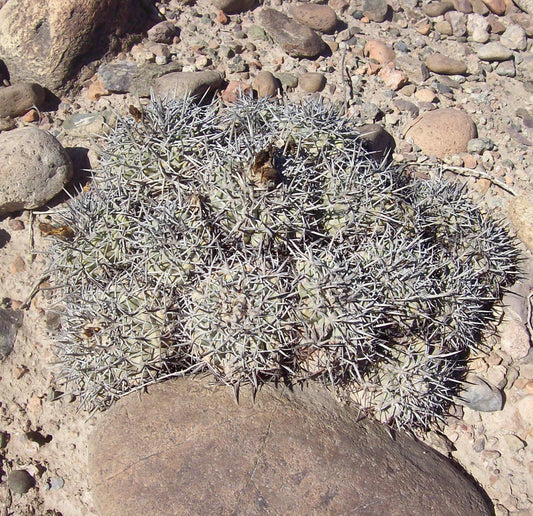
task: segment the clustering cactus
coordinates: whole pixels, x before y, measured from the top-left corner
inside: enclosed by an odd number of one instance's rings
[[[420,181],[369,154],[352,120],[319,102],[295,104],[245,98],[230,107],[196,104],[190,100],[153,101],[140,118],[121,120],[105,141],[105,151],[91,187],[70,202],[56,222],[71,229],[51,247],[52,266],[57,285],[63,287],[65,311],[58,341],[58,358],[63,378],[74,384],[86,409],[104,408],[124,393],[171,375],[207,370],[234,388],[247,381],[257,389],[262,382],[319,380],[349,392],[379,419],[399,428],[427,427],[444,415],[460,385],[469,349],[476,346],[502,288],[516,280],[518,252],[502,225],[488,218],[468,200],[461,188],[435,180]]]

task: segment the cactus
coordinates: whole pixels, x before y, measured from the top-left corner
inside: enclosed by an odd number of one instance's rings
[[[101,164],[88,191],[79,193],[57,216],[56,225],[69,227],[69,232],[58,233],[50,249],[52,275],[63,292],[64,315],[56,349],[61,376],[74,387],[86,409],[103,409],[123,394],[169,376],[207,370],[232,387],[251,382],[255,390],[265,381],[301,382],[314,379],[348,392],[379,419],[399,428],[427,428],[442,419],[460,387],[469,351],[481,346],[481,334],[491,317],[492,306],[518,275],[518,251],[502,224],[491,219],[469,200],[463,188],[435,179],[425,181],[411,177],[399,168],[375,159],[366,149],[353,121],[320,102],[294,104],[244,98],[228,108],[216,102],[199,106],[191,100],[152,101],[141,118],[120,120],[106,138]]]

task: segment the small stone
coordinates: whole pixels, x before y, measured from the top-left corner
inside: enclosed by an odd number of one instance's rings
[[[362,10],[364,15],[371,21],[380,23],[386,20],[389,8],[385,0],[364,0]]]
[[[415,97],[421,102],[428,103],[432,103],[436,101],[437,97],[435,93],[431,89],[427,88],[421,88],[415,92]]]
[[[149,29],[147,33],[148,39],[150,41],[161,43],[172,43],[174,37],[178,32],[177,27],[171,22],[165,20],[155,25]]]
[[[299,81],[299,85],[304,91],[308,93],[312,93],[319,92],[323,90],[326,84],[326,80],[325,76],[321,73],[304,73],[300,74]]]
[[[462,111],[455,109],[438,109],[421,114],[417,119],[410,123],[404,131],[405,138],[420,147],[425,154],[432,155],[441,158],[447,155],[460,154],[466,152],[468,142],[477,135],[476,127],[469,115]]]
[[[393,63],[390,62],[381,68],[378,75],[383,81],[385,85],[392,90],[396,91],[407,84],[408,78],[402,71],[396,69]]]
[[[467,67],[465,63],[437,53],[436,54],[432,54],[426,58],[425,63],[429,70],[435,73],[446,75],[464,75],[467,71]]]
[[[532,38],[533,36],[533,15],[529,15],[525,13],[516,13],[511,15],[511,20],[515,23],[519,25],[523,28],[525,32],[527,37]]]
[[[479,43],[486,43],[490,39],[489,28],[489,23],[485,17],[477,14],[474,14],[468,17],[467,26],[467,30],[473,41]]]
[[[365,44],[364,51],[365,55],[381,64],[385,64],[394,61],[395,57],[395,51],[382,41],[376,40],[370,40]]]
[[[475,169],[477,165],[477,161],[475,157],[470,154],[465,154],[461,156],[461,157],[463,161],[463,166],[466,168],[471,169]]]
[[[263,8],[258,15],[259,22],[277,44],[288,54],[293,57],[304,58],[313,58],[318,56],[325,50],[326,46],[320,37],[312,29],[289,18],[285,14],[270,8]]]
[[[329,34],[334,32],[338,21],[335,12],[331,7],[324,5],[310,3],[306,4],[302,4],[292,7],[291,13],[295,20],[305,25],[314,30],[324,33]]]
[[[9,473],[7,480],[8,485],[10,490],[15,493],[19,494],[23,494],[27,492],[35,486],[35,479],[25,470],[14,470]]]
[[[445,20],[449,22],[452,28],[453,35],[457,37],[462,37],[467,35],[466,21],[467,17],[462,13],[455,11],[450,11],[445,14]]]
[[[250,85],[239,81],[230,81],[228,85],[222,94],[222,100],[227,103],[233,103],[238,100],[242,96],[249,96],[252,89]]]
[[[226,13],[230,14],[234,14],[242,12],[247,11],[253,8],[255,4],[255,0],[213,0],[213,5],[218,9],[222,10]]]
[[[76,113],[69,116],[64,120],[62,127],[65,132],[72,136],[83,138],[89,137],[100,134],[101,135],[107,131],[108,127],[104,113]]]
[[[505,61],[498,63],[495,69],[495,71],[499,76],[508,77],[515,77],[516,75],[516,69],[513,61]]]
[[[484,4],[482,0],[470,0],[472,5],[473,11],[475,14],[479,14],[480,15],[485,16],[490,12],[486,5]]]
[[[477,53],[479,59],[490,62],[497,61],[503,61],[507,60],[511,58],[513,54],[511,50],[504,46],[500,43],[496,41],[485,44],[478,48]]]
[[[21,379],[28,371],[28,369],[24,366],[14,366],[12,370],[12,374],[14,379],[17,380]]]
[[[42,206],[60,192],[73,175],[72,163],[69,156],[55,137],[48,133],[35,127],[25,127],[0,134],[0,162],[2,166],[0,170],[0,215],[25,209],[34,209]]]
[[[431,30],[432,25],[424,20],[419,21],[421,22],[416,23],[414,27],[417,32],[425,36],[429,34]]]
[[[222,86],[222,76],[219,72],[207,71],[189,72],[175,72],[167,74],[157,78],[154,82],[153,87],[154,95],[161,98],[183,97],[187,95],[198,97],[202,97],[207,94],[212,94]]]
[[[101,96],[106,96],[111,94],[105,87],[103,80],[98,76],[89,86],[87,90],[86,96],[91,100],[98,101]]]
[[[485,151],[494,149],[494,143],[491,139],[487,138],[473,138],[468,142],[467,147],[467,151],[470,153],[482,154]]]
[[[510,199],[509,208],[509,215],[511,222],[521,241],[533,252],[533,194],[524,193]]]
[[[507,28],[504,33],[500,37],[500,43],[506,47],[512,50],[519,50],[521,51],[527,49],[527,37],[524,29],[520,26],[515,24],[510,24]]]
[[[25,225],[23,221],[19,219],[10,219],[9,218],[8,223],[9,228],[15,231],[25,230]]]
[[[283,89],[288,89],[286,88],[295,89],[298,85],[298,76],[290,73],[284,72],[279,72],[275,74],[276,79],[278,79]]]
[[[129,92],[132,80],[137,70],[138,65],[136,63],[129,61],[121,61],[119,62],[109,64],[105,63],[100,66],[98,70],[98,73],[102,80],[105,89],[111,92],[120,93],[124,93]]]
[[[448,21],[444,20],[440,21],[435,24],[435,28],[440,34],[448,36],[452,36],[453,34],[453,29],[451,25]]]
[[[226,25],[229,23],[229,19],[227,15],[225,14],[223,10],[219,10],[217,13],[216,20],[219,24]]]
[[[11,86],[0,88],[0,117],[17,117],[23,115],[33,107],[42,108],[45,100],[45,91],[41,86],[35,83],[30,83],[22,82]]]
[[[500,15],[504,15],[506,10],[506,5],[505,0],[482,0],[485,5],[495,14]]]
[[[52,490],[58,490],[63,488],[65,483],[64,479],[61,477],[54,477],[49,480],[49,489]]]
[[[25,271],[26,269],[26,265],[24,260],[21,256],[17,256],[11,263],[11,270],[13,274],[17,274]]]
[[[357,128],[362,138],[365,140],[366,146],[376,160],[380,161],[392,159],[392,154],[397,146],[393,136],[389,133],[379,124],[367,124]]]
[[[36,109],[31,109],[22,117],[23,121],[29,123],[39,121],[40,117],[39,113]]]
[[[469,375],[466,380],[464,387],[458,398],[458,403],[463,405],[473,410],[484,412],[492,412],[501,410],[503,406],[503,398],[502,394],[498,389],[479,377],[474,375]]]
[[[445,13],[454,9],[454,4],[450,1],[438,1],[436,2],[431,2],[428,4],[424,4],[422,7],[423,12],[429,17],[437,17],[445,14]]]
[[[253,90],[257,92],[257,95],[262,98],[270,97],[274,97],[277,95],[279,87],[279,83],[271,72],[267,71],[262,71],[258,73],[253,82]]]

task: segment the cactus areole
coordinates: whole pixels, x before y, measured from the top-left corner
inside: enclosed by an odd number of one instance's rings
[[[504,227],[473,204],[459,186],[434,179],[421,180],[372,157],[352,120],[320,102],[295,104],[245,98],[227,108],[218,103],[199,105],[188,99],[152,102],[139,117],[121,120],[106,138],[105,151],[90,187],[71,201],[54,222],[69,231],[56,231],[51,250],[51,272],[62,292],[63,317],[56,344],[60,374],[79,396],[84,409],[103,409],[121,395],[167,377],[206,370],[233,387],[249,382],[256,390],[263,382],[319,380],[349,394],[378,418],[398,428],[427,428],[443,418],[461,384],[470,350],[479,346],[481,333],[490,320],[492,306],[517,276],[518,251]]]

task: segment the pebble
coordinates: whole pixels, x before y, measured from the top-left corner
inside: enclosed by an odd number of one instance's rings
[[[207,71],[185,72],[174,72],[158,77],[153,84],[153,91],[155,96],[161,98],[183,97],[187,95],[198,97],[202,97],[207,94],[212,94],[222,86],[223,80],[221,74],[215,71],[205,70]]]
[[[22,494],[26,493],[35,486],[35,479],[25,470],[14,470],[9,473],[7,479],[7,483],[11,491],[18,494]]]
[[[310,93],[320,92],[324,89],[326,84],[326,80],[325,76],[321,73],[310,73],[306,73],[300,74],[299,81],[299,85],[305,92]]]
[[[365,43],[364,50],[365,54],[371,59],[373,59],[379,63],[384,64],[394,61],[396,56],[394,50],[382,41],[376,40],[370,40]]]
[[[25,225],[23,221],[19,219],[8,219],[8,227],[14,231],[20,231],[25,229]]]
[[[525,13],[516,13],[511,15],[511,20],[515,23],[519,25],[523,28],[525,32],[527,37],[532,38],[533,36],[533,15],[529,15]]]
[[[444,20],[440,21],[439,21],[435,24],[435,28],[440,34],[448,36],[452,36],[453,34],[453,29],[451,25],[448,21]]]
[[[259,13],[258,18],[261,25],[265,30],[280,47],[292,57],[303,58],[313,58],[318,56],[325,50],[326,46],[320,37],[312,29],[289,18],[284,14],[276,10],[269,8],[263,8]]]
[[[101,65],[98,70],[98,73],[102,80],[104,88],[110,92],[121,93],[129,92],[133,78],[137,71],[138,66],[135,62],[127,61],[118,62],[109,64],[106,63]]]
[[[456,11],[466,14],[469,14],[473,12],[473,9],[471,4],[469,0],[453,0],[453,3]]]
[[[362,138],[365,140],[367,148],[378,161],[388,160],[392,160],[392,154],[397,146],[393,136],[388,132],[379,124],[366,124],[358,128],[358,130]]]
[[[505,61],[498,63],[495,69],[495,71],[499,76],[506,77],[515,77],[516,75],[516,70],[514,62],[510,60],[511,61]]]
[[[45,91],[40,85],[33,83],[22,82],[11,86],[0,88],[0,117],[17,117],[23,115],[33,107],[42,108],[45,100]]]
[[[331,7],[324,5],[309,3],[307,4],[302,4],[292,7],[291,12],[294,19],[314,30],[324,33],[329,34],[334,32],[338,22],[335,12]]]
[[[385,0],[364,0],[362,10],[364,15],[368,20],[380,23],[386,20],[389,8]]]
[[[487,138],[473,138],[468,142],[467,147],[467,151],[470,153],[482,154],[485,150],[492,150],[494,147],[494,143],[491,139]]]
[[[0,170],[0,215],[25,209],[34,209],[42,206],[60,192],[72,176],[73,170],[72,163],[69,156],[56,138],[49,133],[35,127],[24,127],[0,134],[0,162],[2,166]]]
[[[490,62],[497,61],[504,61],[510,59],[513,55],[512,51],[500,43],[495,41],[494,42],[490,42],[483,45],[478,48],[477,53],[479,59]]]
[[[486,17],[477,14],[473,14],[468,17],[467,26],[467,30],[473,41],[479,43],[486,43],[490,38],[489,30],[490,26],[488,21],[487,21]]]
[[[295,89],[298,85],[298,76],[290,73],[284,72],[278,72],[274,75],[279,81],[283,89],[288,89],[286,88]]]
[[[378,75],[383,81],[386,87],[390,88],[391,90],[396,91],[406,85],[409,79],[401,70],[396,69],[393,63],[389,62],[384,66],[381,69],[378,73]]]
[[[254,79],[253,84],[253,90],[256,91],[258,96],[262,98],[271,97],[275,97],[277,94],[279,88],[279,84],[277,80],[271,72],[267,71],[260,71]]]
[[[110,121],[112,114],[110,111],[105,111],[101,113],[76,113],[67,117],[62,124],[62,129],[67,133],[72,136],[83,138],[91,137],[95,135],[103,135],[108,129],[108,121]]]
[[[431,2],[422,6],[422,9],[425,14],[430,17],[437,17],[445,14],[445,13],[454,9],[454,5],[453,2],[447,1],[441,1],[439,2]]]
[[[430,55],[426,58],[425,63],[429,70],[435,73],[446,75],[462,75],[467,73],[467,67],[465,63],[441,54],[436,53]]]
[[[489,8],[492,13],[499,15],[504,15],[506,10],[506,5],[505,0],[482,0],[485,5]]]
[[[10,354],[13,349],[18,329],[22,326],[23,314],[19,311],[8,309],[0,308],[0,361],[6,358]]]
[[[510,24],[507,28],[504,33],[500,37],[500,43],[506,47],[512,50],[517,50],[524,51],[527,47],[527,39],[526,34],[523,28],[519,25],[515,24]]]
[[[148,29],[147,34],[148,40],[155,42],[162,43],[172,43],[174,36],[178,33],[178,29],[172,22],[168,21],[163,21]]]
[[[486,16],[490,11],[487,7],[483,2],[482,0],[470,0],[472,5],[473,11],[475,14],[479,14],[483,16]]]
[[[420,88],[422,89],[418,89],[415,93],[415,97],[421,102],[426,103],[432,103],[436,101],[437,97],[433,90],[432,90],[428,88]]]
[[[449,22],[452,28],[453,34],[456,37],[462,37],[467,35],[466,21],[467,17],[462,13],[455,11],[450,11],[445,14],[445,20]]]
[[[96,76],[96,78],[89,86],[86,93],[87,98],[91,100],[98,101],[101,96],[111,95],[110,94],[109,90],[106,89],[103,81],[100,77]]]
[[[216,21],[219,23],[223,25],[227,25],[229,22],[230,21],[228,17],[224,12],[223,10],[220,10],[217,12]]]
[[[230,81],[227,87],[222,93],[222,100],[227,103],[233,103],[237,100],[242,96],[251,94],[251,88],[249,84],[244,83],[240,81]]]
[[[489,412],[500,411],[503,406],[503,398],[502,394],[498,389],[479,377],[474,375],[469,375],[466,380],[457,402],[473,410],[483,412]]]
[[[404,130],[404,137],[418,146],[426,154],[442,158],[447,155],[459,154],[466,151],[468,142],[477,135],[476,126],[468,114],[463,111],[455,109],[439,109],[427,112],[421,115],[415,120]]]
[[[510,199],[509,208],[509,215],[511,222],[521,241],[527,246],[529,250],[533,252],[533,193],[523,193]]]
[[[255,0],[213,0],[212,2],[215,7],[220,10],[223,10],[225,13],[232,14],[240,13],[252,9],[255,3]]]

